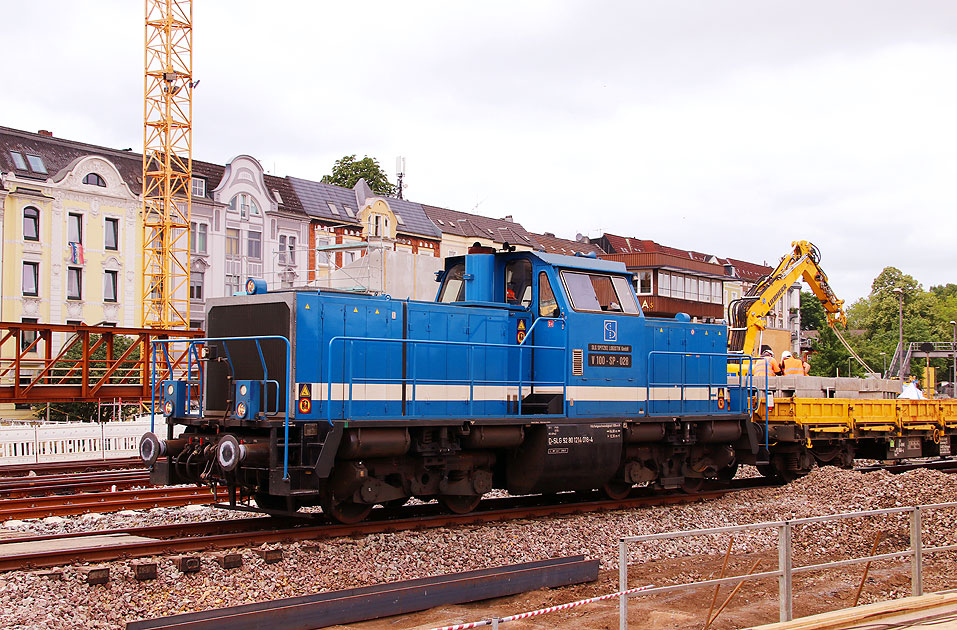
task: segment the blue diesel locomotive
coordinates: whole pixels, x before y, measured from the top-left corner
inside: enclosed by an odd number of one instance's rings
[[[695,490],[706,479],[731,480],[739,463],[765,463],[765,432],[752,421],[750,389],[728,383],[727,327],[693,322],[685,314],[670,320],[644,317],[624,264],[587,257],[473,247],[466,256],[447,258],[434,303],[314,289],[265,292],[265,284],[250,279],[243,295],[209,301],[207,339],[189,343],[187,379],[159,383],[153,398],[168,422],[166,440],[149,433],[141,440],[141,457],[151,466],[154,484],[197,483],[226,487],[234,507],[254,498],[259,509],[280,514],[318,503],[329,516],[343,522],[361,521],[375,504],[400,505],[410,498],[437,499],[453,512],[469,512],[495,487],[519,494],[602,489],[611,497],[625,496],[636,483]],[[172,355],[162,341],[153,357]],[[174,425],[185,426],[175,440]]]

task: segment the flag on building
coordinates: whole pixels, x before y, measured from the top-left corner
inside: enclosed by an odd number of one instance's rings
[[[82,244],[74,242],[70,242],[71,256],[71,262],[74,264],[84,264],[84,257],[83,248]]]

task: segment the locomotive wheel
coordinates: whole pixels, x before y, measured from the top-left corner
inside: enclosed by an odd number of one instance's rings
[[[372,504],[357,503],[350,500],[338,500],[330,494],[323,497],[320,503],[323,512],[332,519],[344,524],[352,524],[357,523],[365,519],[369,514],[373,508]]]
[[[479,504],[482,498],[482,495],[440,495],[438,498],[441,504],[450,511],[456,514],[465,514],[474,510]]]
[[[734,463],[719,470],[717,474],[719,480],[723,483],[729,483],[733,480],[736,475],[739,466],[738,462],[734,462]]]
[[[629,496],[633,485],[624,482],[610,481],[602,486],[603,493],[609,498],[613,500],[623,500]]]
[[[694,494],[699,492],[704,488],[706,480],[702,477],[689,477],[685,476],[681,486],[682,491],[689,494]]]

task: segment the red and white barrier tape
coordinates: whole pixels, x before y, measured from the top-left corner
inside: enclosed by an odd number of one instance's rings
[[[499,623],[503,623],[537,616],[561,610],[568,609],[604,600],[615,598],[650,589],[654,585],[647,585],[631,589],[559,605],[497,619]],[[494,622],[490,619],[481,621],[447,626],[431,629],[434,630],[466,630],[483,626],[490,625]]]

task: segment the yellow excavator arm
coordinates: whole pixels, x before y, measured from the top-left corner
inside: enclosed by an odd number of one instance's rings
[[[763,278],[748,291],[747,295],[729,304],[729,351],[757,356],[760,350],[756,345],[766,324],[765,318],[784,293],[800,278],[807,282],[827,313],[827,323],[834,329],[837,322],[846,327],[846,316],[843,306],[844,301],[837,298],[827,281],[827,276],[819,266],[820,258],[819,250],[808,241],[794,241],[792,252],[783,258],[771,274]]]

